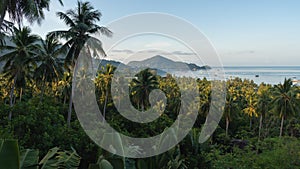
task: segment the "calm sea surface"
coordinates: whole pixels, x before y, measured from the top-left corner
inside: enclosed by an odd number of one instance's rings
[[[228,79],[238,77],[244,79],[248,79],[252,80],[256,83],[259,84],[263,82],[265,83],[272,84],[278,84],[283,82],[285,78],[297,79],[300,80],[300,66],[269,66],[265,67],[261,66],[250,66],[244,67],[240,66],[242,67],[223,67],[224,72],[225,74],[225,78]],[[214,76],[217,76],[218,72],[222,71],[222,68],[214,68],[208,71],[198,71],[191,73],[190,71],[189,73],[185,72],[175,72],[174,71],[175,75],[182,76],[190,76],[197,77],[201,78],[206,77],[209,79],[214,79]]]

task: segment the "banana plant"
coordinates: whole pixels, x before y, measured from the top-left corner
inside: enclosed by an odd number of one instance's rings
[[[16,140],[0,140],[0,168],[3,169],[19,169],[20,167],[20,162],[19,149],[18,144]]]
[[[103,158],[105,157],[101,156],[100,156],[96,164],[91,164],[89,165],[89,169],[114,169],[114,168],[110,162]]]
[[[39,156],[39,151],[37,150],[26,149],[21,151],[19,149],[17,140],[0,140],[0,168],[7,169],[51,169],[64,168],[73,169],[78,168],[81,159],[74,149],[72,152],[62,150],[56,147],[49,150],[49,151],[43,158],[40,162],[38,162]]]
[[[73,152],[66,151],[62,150],[57,147],[55,147],[49,150],[49,151],[46,155],[39,163],[40,169],[52,169],[63,168],[74,169],[78,168],[78,167],[80,163],[80,157],[73,148]]]
[[[20,168],[23,169],[38,169],[38,165],[36,164],[38,164],[39,156],[39,152],[38,150],[26,149],[21,151],[20,152]]]

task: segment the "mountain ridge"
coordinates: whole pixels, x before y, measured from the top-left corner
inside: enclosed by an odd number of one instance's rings
[[[133,67],[148,67],[163,70],[173,70],[171,69],[178,70],[193,70],[191,71],[204,70],[210,69],[212,68],[206,65],[204,66],[199,66],[193,63],[187,63],[178,61],[174,61],[170,59],[164,57],[160,55],[157,55],[152,57],[141,61],[132,61],[127,64],[128,66]]]

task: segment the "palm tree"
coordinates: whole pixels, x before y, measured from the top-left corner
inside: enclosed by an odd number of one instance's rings
[[[31,34],[30,28],[26,27],[20,29],[14,28],[14,33],[11,39],[14,45],[6,45],[1,47],[7,51],[0,57],[0,62],[5,62],[3,70],[4,70],[4,74],[9,80],[11,84],[10,99],[10,106],[13,107],[13,100],[15,87],[20,89],[20,99],[22,95],[22,89],[26,84],[26,79],[31,73],[36,63],[35,62],[38,47],[37,42],[41,39],[37,36]],[[11,111],[8,118],[11,119]]]
[[[70,93],[71,93],[72,84],[71,81],[72,81],[71,76],[69,72],[65,71],[63,74],[62,80],[61,78],[55,85],[57,86],[57,88],[59,95],[63,96],[63,105],[66,105],[67,99],[67,97],[71,95]]]
[[[31,23],[35,22],[36,20],[39,25],[44,18],[44,14],[43,10],[45,9],[49,10],[49,6],[50,0],[4,0],[1,2],[0,9],[0,28],[2,24],[3,24],[5,15],[8,14],[11,21],[16,22],[19,26],[22,22],[24,17]],[[61,0],[58,1],[63,5]]]
[[[248,115],[250,119],[250,130],[252,127],[252,120],[253,116],[258,117],[257,106],[257,96],[254,90],[249,90],[248,88],[248,90],[245,94],[247,104],[246,108],[243,109],[244,113]]]
[[[72,74],[73,69],[81,50],[86,43],[89,43],[88,46],[93,47],[94,52],[97,52],[105,56],[105,53],[102,47],[101,41],[97,39],[90,36],[90,34],[101,33],[109,37],[113,34],[108,28],[97,25],[95,22],[100,21],[100,17],[103,15],[99,11],[94,9],[89,2],[82,2],[78,1],[78,5],[77,5],[76,9],[66,11],[66,13],[60,12],[57,13],[57,16],[64,21],[66,25],[70,26],[69,30],[63,30],[51,32],[47,35],[65,39],[66,41],[65,46],[69,46],[69,50],[65,59],[65,65],[69,70]],[[69,101],[68,117],[67,121],[69,127],[70,125],[72,109],[72,92]]]
[[[206,79],[205,77],[203,80],[198,80],[199,88],[200,98],[201,102],[200,111],[199,111],[205,118],[208,115],[210,107],[211,101],[211,85]]]
[[[132,80],[132,86],[131,91],[133,99],[137,102],[138,109],[139,108],[143,109],[141,110],[144,111],[149,105],[150,107],[149,98],[148,100],[150,92],[154,89],[157,89],[159,84],[158,83],[156,76],[151,73],[149,68],[146,69],[142,71],[137,74],[135,79]]]
[[[0,46],[6,45],[4,44],[6,43],[5,39],[8,34],[13,32],[13,23],[12,23],[8,21],[4,20],[2,24],[1,26],[0,24]]]
[[[266,115],[270,108],[270,106],[269,105],[271,100],[269,90],[270,88],[264,84],[261,84],[258,89],[258,98],[257,109],[260,116],[259,125],[259,140],[261,137],[261,133],[263,121],[263,117]]]
[[[95,24],[95,22],[100,21],[100,17],[103,15],[99,11],[94,9],[89,2],[82,2],[78,1],[78,5],[76,9],[66,11],[66,13],[61,12],[57,12],[57,16],[64,21],[66,25],[71,28],[68,30],[63,30],[51,32],[47,36],[54,36],[65,39],[67,40],[66,45],[70,47],[70,49],[66,57],[66,66],[74,66],[75,63],[79,55],[80,51],[88,40],[93,41],[91,42],[96,43],[95,47],[100,54],[106,55],[102,48],[102,42],[95,38],[90,36],[90,34],[103,33],[101,34],[105,35],[109,37],[112,36],[112,32],[108,28]]]
[[[230,122],[235,114],[237,110],[238,106],[236,102],[237,98],[234,94],[235,90],[234,87],[229,87],[226,98],[226,101],[224,113],[226,124],[226,136],[228,136],[228,130]]]
[[[34,77],[38,83],[42,84],[41,85],[41,101],[43,96],[45,88],[47,83],[51,84],[51,82],[57,82],[63,74],[63,61],[61,58],[65,51],[61,46],[62,46],[55,37],[47,37],[46,40],[41,40],[41,44],[39,50],[38,57],[37,59],[40,65],[36,68]]]
[[[280,118],[281,118],[280,135],[279,136],[281,137],[283,133],[283,127],[285,118],[289,118],[291,116],[295,115],[296,112],[298,108],[297,104],[299,104],[299,100],[297,100],[297,94],[296,87],[293,86],[292,83],[291,79],[285,79],[283,84],[280,83],[280,84],[274,86],[274,94],[273,92],[274,97],[272,101],[272,102],[274,106],[274,110],[278,113]]]
[[[103,82],[103,86],[102,87],[104,92],[105,90],[105,96],[103,110],[103,117],[104,117],[103,119],[104,121],[106,113],[106,109],[108,98],[109,90],[109,86],[111,82],[113,75],[113,74],[116,69],[117,68],[109,64],[107,64],[105,68],[103,66],[102,70],[101,74],[100,74],[102,82]]]

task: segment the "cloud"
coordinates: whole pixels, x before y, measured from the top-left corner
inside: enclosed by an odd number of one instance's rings
[[[129,49],[115,49],[110,52],[113,56],[113,53],[117,53],[130,54],[136,53],[143,54],[147,54],[160,55],[164,55],[168,56],[172,55],[187,56],[192,56],[196,54],[192,52],[180,51],[170,51],[170,52],[159,50],[154,49],[138,51],[134,51]]]
[[[195,55],[195,53],[189,52],[177,51],[175,51],[170,54],[179,55]]]
[[[134,53],[134,51],[127,49],[123,49],[121,50],[113,50],[110,52],[115,53],[123,53],[130,54]]]
[[[232,51],[225,54],[230,55],[240,55],[249,54],[253,54],[256,52],[253,50],[242,50],[240,51]]]
[[[252,50],[246,50],[244,51],[239,51],[235,53],[237,54],[254,54],[256,52]]]
[[[144,50],[142,51],[137,52],[140,53],[162,53],[160,54],[164,53],[166,53],[159,50]]]
[[[150,43],[145,45],[145,47],[150,48],[160,48],[169,47],[172,45],[170,43],[164,42],[153,42],[155,43]]]
[[[140,51],[137,53],[155,53],[163,55],[195,55],[195,53],[182,51],[177,51],[167,52],[159,50],[143,50],[145,51]]]

